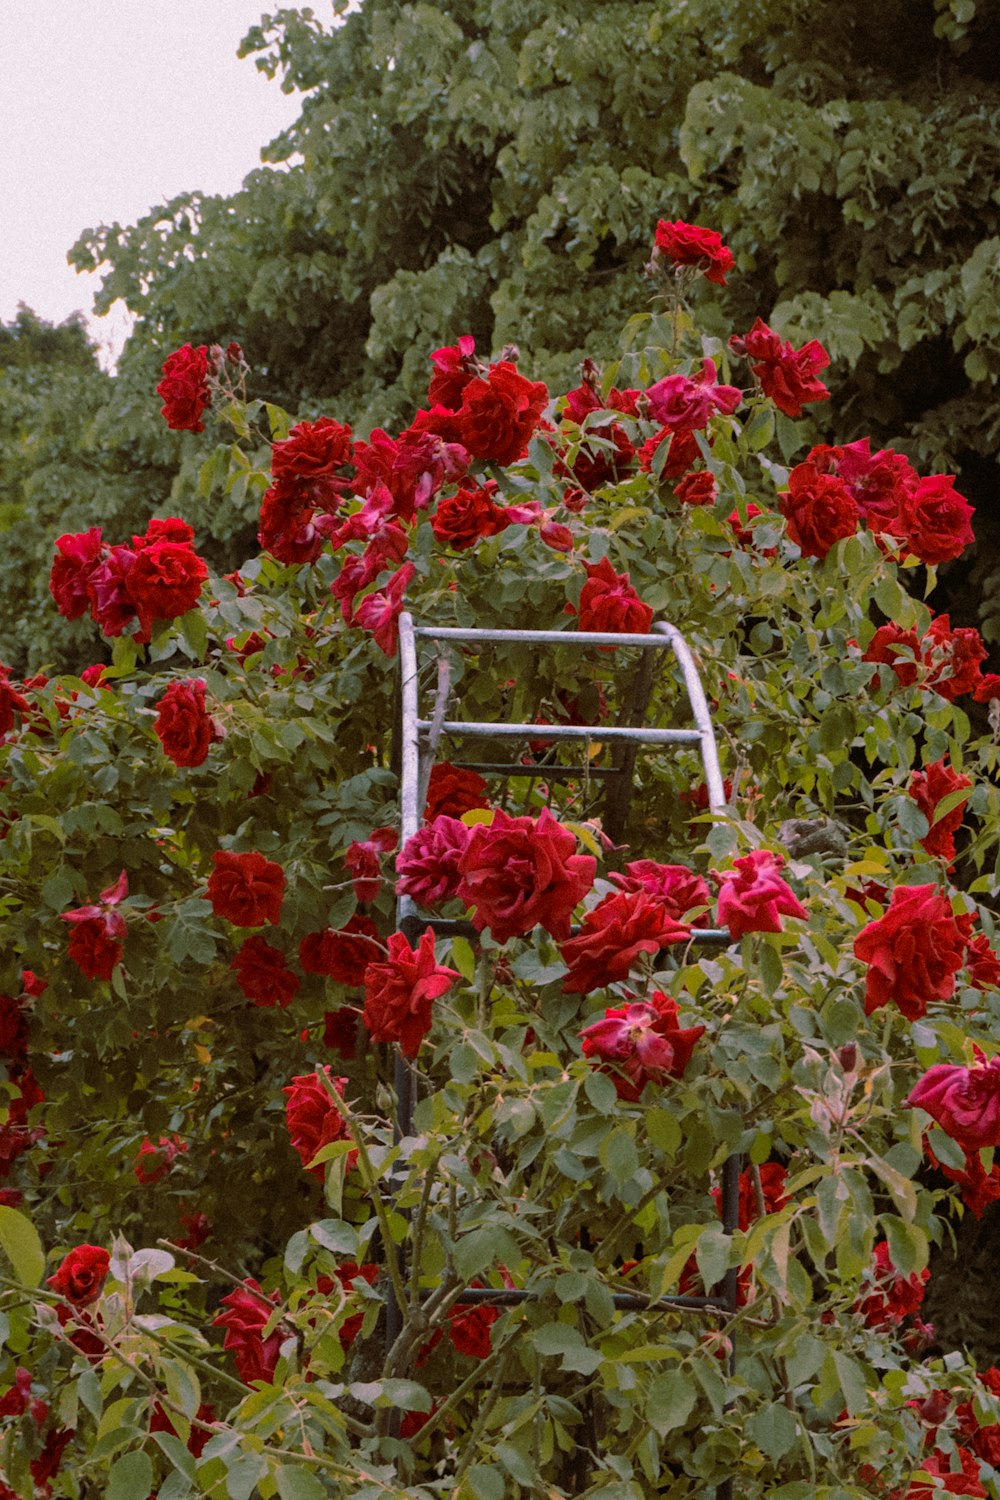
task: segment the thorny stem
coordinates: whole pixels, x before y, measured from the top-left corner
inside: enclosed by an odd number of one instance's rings
[[[501,1394],[503,1380],[509,1360],[512,1344],[504,1344],[502,1355],[497,1359],[492,1383],[484,1398],[475,1422],[468,1435],[465,1450],[456,1468],[453,1478],[456,1492],[464,1475],[471,1465],[475,1457],[476,1448],[495,1405]]]

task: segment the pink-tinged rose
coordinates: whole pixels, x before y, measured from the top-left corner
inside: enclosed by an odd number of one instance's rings
[[[412,563],[406,563],[395,572],[384,587],[367,596],[354,612],[354,623],[370,631],[379,647],[389,659],[394,658],[398,647],[398,619],[405,606],[405,591],[417,571]]]
[[[108,1251],[100,1247],[84,1244],[75,1248],[66,1255],[54,1275],[48,1278],[46,1284],[76,1307],[85,1307],[96,1301],[100,1295],[110,1266],[110,1256]]]
[[[985,1147],[1000,1146],[1000,1056],[970,1067],[948,1064],[935,1064],[916,1084],[905,1101],[909,1107],[918,1107],[928,1113],[969,1155]]]
[[[349,847],[343,859],[353,878],[354,891],[357,901],[366,902],[377,900],[381,887],[381,856],[396,849],[397,834],[391,827],[383,827],[375,830],[365,841],[354,841]]]
[[[278,924],[286,885],[286,877],[281,866],[256,852],[235,853],[228,851],[218,851],[212,855],[214,869],[208,881],[207,894],[215,915],[222,917],[239,927],[253,927]]]
[[[903,1276],[896,1269],[891,1259],[887,1241],[880,1241],[874,1248],[874,1263],[867,1279],[868,1287],[865,1294],[854,1306],[868,1327],[880,1330],[889,1330],[899,1326],[906,1318],[915,1314],[921,1306],[930,1272],[926,1268],[921,1272]]]
[[[930,857],[945,859],[949,867],[955,858],[954,834],[961,825],[968,798],[961,800],[939,819],[935,812],[942,800],[963,789],[973,787],[969,777],[955,773],[943,757],[922,771],[915,771],[911,777],[909,793],[930,825],[928,834],[920,840],[921,846]]]
[[[162,366],[164,377],[155,389],[164,402],[160,412],[170,429],[201,433],[204,429],[201,419],[203,410],[210,405],[211,395],[208,384],[208,362],[206,346],[193,347],[188,343],[170,354]]]
[[[718,918],[720,925],[727,926],[734,941],[749,932],[782,932],[781,916],[806,918],[808,914],[779,873],[784,864],[784,856],[765,850],[757,850],[736,859],[732,870],[723,872],[711,871],[711,875],[719,883]]]
[[[345,1121],[332,1102],[326,1089],[315,1074],[295,1076],[283,1090],[286,1097],[286,1122],[292,1146],[311,1175],[322,1182],[326,1170],[323,1163],[310,1168],[311,1161],[321,1149],[332,1142],[350,1139],[350,1134]],[[347,1078],[333,1076],[328,1064],[323,1070],[338,1095],[343,1099]],[[347,1152],[346,1169],[350,1170],[357,1162],[357,1150]]]
[[[837,541],[856,534],[860,517],[860,511],[846,484],[835,476],[818,472],[814,465],[807,462],[794,467],[789,476],[789,488],[781,494],[779,509],[788,520],[788,535],[805,556],[824,558]]]
[[[572,911],[592,887],[596,871],[596,858],[576,853],[576,836],[544,809],[537,820],[527,816],[512,817],[497,809],[490,825],[475,825],[460,864],[462,879],[458,894],[467,906],[476,908],[471,919],[478,932],[487,929],[500,944],[542,925],[557,940],[568,938]]]
[[[149,1137],[144,1137],[133,1165],[133,1172],[138,1182],[144,1186],[154,1185],[162,1181],[168,1174],[177,1156],[188,1151],[187,1143],[175,1134],[172,1138],[161,1136],[155,1144]]]
[[[647,1083],[663,1085],[669,1080],[682,1078],[698,1040],[706,1030],[703,1025],[681,1029],[677,1003],[659,991],[654,991],[649,1001],[608,1009],[603,1018],[580,1031],[585,1056],[600,1059],[613,1080],[619,1098],[636,1103]]]
[[[461,880],[459,865],[471,836],[471,828],[455,818],[440,816],[425,825],[406,841],[397,860],[397,893],[408,895],[422,906],[433,907],[456,897]]]
[[[624,873],[612,872],[609,876],[610,881],[622,890],[632,892],[645,891],[652,899],[661,903],[670,917],[679,920],[693,910],[702,911],[711,905],[710,893],[704,878],[684,865],[665,865],[653,860],[644,859],[627,863]]]
[[[458,438],[446,437],[437,432],[419,430],[415,422],[397,438],[392,438],[381,429],[374,429],[367,442],[357,441],[352,452],[357,471],[351,485],[356,493],[364,497],[379,485],[384,486],[393,497],[393,514],[405,522],[411,522],[418,511],[426,508],[446,483],[461,480],[467,471],[469,456]]]
[[[865,1012],[869,1015],[893,1001],[908,1021],[922,1018],[931,1002],[949,1000],[954,993],[956,973],[963,965],[971,921],[970,917],[955,918],[948,898],[933,884],[894,888],[886,914],[863,929],[854,940],[854,955],[867,964]]]
[[[367,916],[355,914],[342,929],[335,930],[330,928],[308,934],[301,940],[299,947],[299,960],[305,972],[329,977],[346,986],[359,986],[363,983],[364,969],[380,955],[381,948],[375,923]]]
[[[757,317],[749,333],[742,339],[734,337],[730,341],[730,347],[737,355],[745,355],[751,364],[752,373],[760,383],[762,390],[784,414],[794,419],[800,418],[804,404],[829,400],[829,391],[816,376],[831,363],[828,353],[817,340],[811,340],[797,351]]]
[[[389,956],[386,962],[370,963],[364,972],[365,998],[362,1022],[375,1042],[398,1042],[405,1056],[415,1057],[422,1041],[431,1027],[433,1002],[445,993],[460,976],[458,972],[436,963],[434,932],[428,927],[414,951],[402,933],[392,933],[388,939]]]
[[[954,488],[952,475],[934,475],[917,481],[913,487],[905,492],[900,509],[900,521],[907,549],[929,566],[956,558],[975,540],[970,521],[974,508]]]
[[[91,575],[100,563],[103,549],[101,528],[95,527],[83,533],[65,534],[56,539],[56,549],[49,580],[49,589],[59,613],[69,620],[80,618],[87,610],[90,604],[89,583]]]
[[[440,816],[460,818],[467,812],[488,807],[487,782],[477,772],[455,766],[448,762],[437,762],[431,769],[425,806],[425,821],[429,822]]]
[[[645,891],[616,893],[606,897],[584,916],[581,932],[560,944],[560,952],[569,969],[562,989],[568,993],[585,994],[626,979],[643,954],[654,956],[669,945],[687,940],[690,928],[671,917],[664,906],[650,898]]]
[[[643,602],[631,584],[628,573],[617,574],[606,556],[599,564],[585,564],[587,578],[580,595],[577,608],[579,628],[584,631],[608,633],[647,633],[653,617],[653,609]]]
[[[287,966],[284,953],[270,944],[262,936],[256,935],[246,939],[229,965],[236,974],[241,991],[256,1007],[267,1008],[277,1006],[286,1009],[299,990],[300,980]]]
[[[529,439],[538,426],[550,396],[544,383],[530,381],[520,375],[512,362],[503,360],[490,367],[486,378],[472,378],[463,390],[461,407],[457,414],[459,440],[473,458],[505,466],[513,463],[525,454]]]
[[[705,427],[715,413],[732,414],[743,401],[743,392],[737,388],[716,383],[716,364],[710,359],[704,359],[700,374],[694,378],[678,374],[665,377],[646,390],[645,395],[651,418],[672,433],[692,433]]]
[[[248,1385],[258,1381],[270,1384],[277,1364],[283,1335],[277,1326],[264,1340],[262,1332],[280,1300],[278,1292],[265,1295],[256,1279],[246,1278],[242,1286],[220,1299],[220,1306],[226,1310],[215,1317],[212,1325],[226,1329],[223,1347],[232,1353],[239,1378]]]
[[[210,746],[219,736],[216,726],[206,709],[206,683],[202,678],[171,682],[159,701],[157,715],[153,727],[165,755],[178,767],[191,768],[201,765],[207,758]]]
[[[721,286],[725,285],[727,276],[735,264],[733,254],[723,242],[719,232],[682,221],[659,220],[655,232],[655,249],[677,268],[692,267],[702,272],[709,281]]]
[[[462,404],[462,394],[466,386],[480,371],[474,356],[475,340],[470,334],[459,337],[455,346],[445,346],[432,352],[430,357],[433,369],[428,392],[429,403],[433,406],[440,406],[450,411],[458,411]]]

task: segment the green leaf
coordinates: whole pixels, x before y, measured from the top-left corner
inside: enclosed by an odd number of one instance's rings
[[[12,1265],[16,1279],[26,1286],[34,1287],[40,1284],[45,1267],[45,1254],[38,1234],[30,1220],[19,1211],[5,1205],[0,1205],[0,1244]]]
[[[720,1281],[729,1267],[733,1243],[732,1239],[719,1224],[709,1224],[700,1233],[695,1248],[696,1259],[699,1271],[706,1288],[712,1288]]]
[[[274,1476],[280,1500],[328,1500],[328,1493],[317,1477],[305,1467],[284,1465],[275,1470]]]
[[[777,1401],[752,1414],[746,1424],[749,1435],[767,1457],[776,1462],[789,1452],[798,1438],[798,1424],[794,1413]]]
[[[465,1486],[468,1492],[479,1500],[503,1500],[506,1484],[503,1475],[495,1468],[478,1464],[470,1467],[465,1477]]]
[[[698,1391],[693,1379],[682,1370],[673,1370],[660,1375],[651,1385],[646,1406],[646,1416],[651,1425],[661,1437],[684,1424],[695,1407]]]
[[[153,1467],[150,1457],[140,1450],[127,1453],[115,1461],[109,1472],[105,1500],[148,1500],[153,1486]]]
[[[454,1258],[456,1271],[463,1281],[468,1282],[492,1265],[499,1263],[515,1264],[521,1259],[521,1253],[515,1241],[508,1231],[499,1227],[491,1226],[474,1230],[459,1241],[455,1249]]]

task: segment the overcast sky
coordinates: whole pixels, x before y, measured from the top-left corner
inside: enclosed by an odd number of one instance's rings
[[[83,230],[114,221],[128,224],[168,197],[186,189],[231,193],[259,162],[259,150],[297,116],[300,102],[235,54],[241,38],[269,7],[266,0],[26,0],[0,0],[0,120],[4,130],[0,159],[0,321],[9,321],[22,300],[48,320],[59,321],[75,309],[89,312],[96,278],[79,275],[66,264],[66,253]],[[95,334],[102,342],[115,341],[113,329],[94,323]],[[326,21],[333,8],[322,0],[312,0],[315,13]]]

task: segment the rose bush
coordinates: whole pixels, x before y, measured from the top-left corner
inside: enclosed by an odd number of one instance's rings
[[[263,552],[208,585],[191,522],[165,516],[127,544],[106,544],[98,530],[54,538],[53,599],[67,617],[92,616],[96,671],[21,683],[5,671],[0,759],[0,1178],[0,1449],[8,1491],[58,1500],[427,1496],[496,1500],[521,1494],[691,1500],[732,1476],[746,1500],[912,1498],[938,1480],[999,1494],[988,1432],[1000,1422],[994,1388],[922,1318],[950,1217],[998,1199],[1000,966],[991,897],[1000,830],[993,686],[977,632],[933,615],[909,579],[967,546],[970,514],[946,476],[917,476],[906,457],[861,441],[824,449],[791,420],[827,395],[816,340],[797,350],[762,323],[730,341],[697,327],[684,298],[735,271],[716,232],[664,219],[650,271],[668,306],[632,320],[617,369],[585,368],[565,398],[521,373],[510,350],[479,360],[470,334],[432,353],[427,407],[402,431],[356,436],[343,412],[298,423],[272,405],[199,402],[196,361],[178,362],[173,415],[233,424],[222,455],[259,511]],[[490,633],[513,626],[643,633],[656,617],[677,623],[690,644],[718,732],[727,805],[711,810],[701,757],[683,735],[632,752],[601,728],[690,729],[690,703],[667,652],[501,642]],[[421,621],[485,629],[486,636],[421,644],[416,674],[436,742],[422,829],[402,844],[396,697],[398,616],[405,603]],[[531,725],[528,741],[462,739],[453,720]],[[723,1179],[737,1190],[735,1224],[723,1221]],[[421,908],[397,924],[397,893]],[[553,726],[596,726],[565,741]]]

